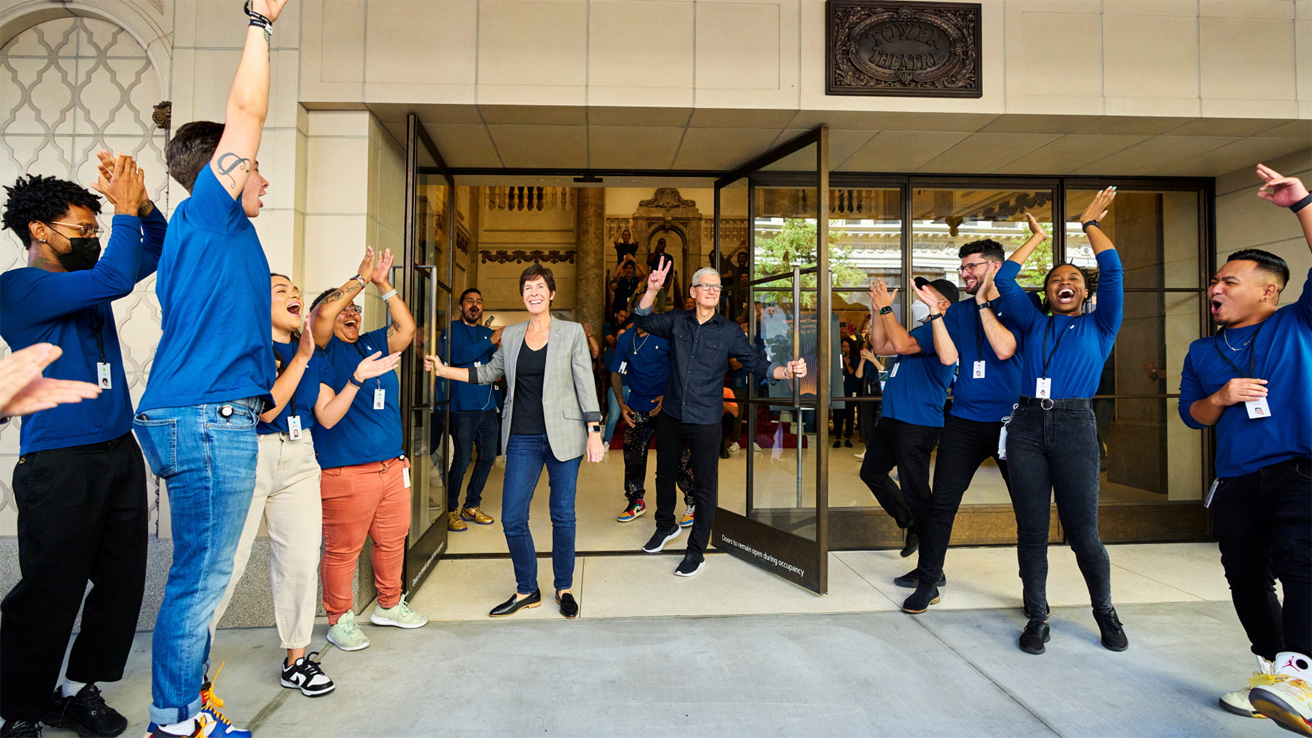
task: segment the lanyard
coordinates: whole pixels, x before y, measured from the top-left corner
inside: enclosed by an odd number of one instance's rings
[[[360,341],[357,341],[351,344],[361,356],[362,360],[368,358],[360,346]],[[377,388],[381,389],[381,376],[375,378]]]
[[[1044,357],[1043,362],[1043,370],[1042,377],[1047,378],[1051,360],[1058,350],[1061,341],[1068,332],[1074,328],[1074,321],[1056,337],[1051,353],[1047,349],[1049,338],[1049,334],[1055,332],[1055,316],[1050,315],[1048,323],[1044,333],[1044,339],[1042,352]]]
[[[976,328],[977,360],[984,360],[983,348],[984,340],[984,332],[982,314],[985,311],[977,309],[975,328]]]
[[[465,340],[471,344],[481,340],[478,334],[478,325],[471,326],[461,320],[457,322],[463,329],[466,335]],[[487,384],[487,397],[482,403],[481,410],[487,410],[491,409],[495,388],[493,384]]]
[[[103,318],[97,309],[93,308],[89,310],[91,324],[95,337],[99,354],[99,360],[102,364],[107,363],[104,348],[103,332],[104,322]]]
[[[1245,375],[1240,367],[1236,364],[1227,356],[1223,353],[1217,340],[1221,335],[1220,331],[1213,337],[1213,344],[1217,352],[1225,362],[1231,366],[1239,377],[1256,378],[1255,369],[1256,345],[1256,339],[1264,323],[1260,323],[1247,344],[1246,346],[1251,346],[1249,360],[1249,372]],[[1223,327],[1221,331],[1227,330]]]

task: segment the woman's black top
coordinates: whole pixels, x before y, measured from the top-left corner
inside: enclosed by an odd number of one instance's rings
[[[514,400],[510,435],[538,435],[546,433],[543,406],[543,391],[547,349],[546,344],[540,350],[532,350],[525,342],[517,357]]]

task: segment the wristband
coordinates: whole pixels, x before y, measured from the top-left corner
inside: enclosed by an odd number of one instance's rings
[[[931,313],[928,317],[928,321],[932,322],[932,321],[940,319],[944,316],[940,313],[936,314]]]
[[[1298,212],[1312,203],[1312,193],[1310,193],[1290,206],[1290,210],[1297,214]]]
[[[393,289],[381,295],[381,299],[385,302],[398,294],[396,289]]]
[[[247,0],[244,7],[244,11],[250,20],[248,25],[262,28],[265,32],[266,36],[266,40],[271,36],[273,27],[273,21],[267,17],[257,12],[252,9],[250,0]]]
[[[985,301],[985,302],[977,304],[977,310],[983,310],[987,309],[992,308],[992,301]]]
[[[892,306],[885,306],[878,309],[880,310],[877,312],[881,315],[885,315],[893,312]]]
[[[367,284],[366,280],[359,274],[357,274],[352,277],[347,281],[356,280],[360,282],[362,292],[364,290]]]
[[[1101,229],[1100,223],[1096,220],[1091,220],[1081,224],[1082,229],[1086,234],[1089,226],[1096,226]]]
[[[348,383],[352,386],[358,389],[363,389],[363,383],[356,380],[353,373],[348,379]]]

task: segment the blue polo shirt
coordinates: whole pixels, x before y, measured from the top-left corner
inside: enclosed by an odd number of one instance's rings
[[[270,422],[261,421],[257,427],[257,433],[264,435],[282,432],[289,432],[288,418],[293,415],[300,416],[302,430],[308,430],[315,425],[314,407],[320,395],[321,385],[326,383],[323,378],[326,362],[322,350],[316,350],[307,365],[293,395],[284,406],[276,418]],[[296,344],[273,341],[272,345],[275,356],[276,375],[280,376],[283,369],[295,356],[297,348]]]
[[[447,340],[451,341],[450,366],[465,368],[489,364],[498,347],[490,341],[494,329],[479,325],[471,326],[458,319],[440,335],[439,345],[444,351]],[[501,393],[494,384],[476,384],[465,382],[454,382],[452,388],[452,411],[497,410],[501,404]]]
[[[364,389],[358,390],[350,408],[342,419],[331,428],[321,427],[315,432],[315,444],[320,467],[324,469],[355,465],[397,458],[403,455],[399,378],[395,371],[364,381]],[[326,368],[322,375],[330,386],[336,389],[344,386],[362,360],[376,352],[388,353],[387,326],[360,336],[355,343],[345,342],[333,336],[324,349]],[[379,387],[385,390],[385,408],[380,410],[373,409],[375,392]]]
[[[614,353],[609,368],[611,372],[621,372],[621,365],[630,390],[627,403],[632,410],[649,413],[655,406],[656,398],[664,396],[668,385],[670,360],[670,346],[668,341],[652,334],[638,336],[638,330],[631,328],[618,337]]]
[[[270,269],[255,230],[242,208],[240,198],[234,199],[217,180],[211,166],[205,165],[197,177],[190,197],[180,203],[174,212],[159,265],[156,290],[163,314],[162,335],[139,407],[140,411],[166,407],[184,407],[256,397],[271,403],[269,392],[275,379],[269,321],[271,310]]]
[[[1008,260],[997,273],[995,283],[1001,295],[1002,307],[1009,313],[1011,323],[1023,349],[1020,395],[1035,397],[1038,377],[1044,376],[1044,363],[1047,358],[1047,375],[1051,380],[1051,399],[1092,398],[1097,392],[1103,369],[1122,321],[1123,309],[1123,273],[1121,261],[1114,248],[1095,255],[1099,268],[1096,311],[1076,316],[1046,316],[1015,279],[1022,265]]]
[[[1266,379],[1271,417],[1250,420],[1243,402],[1224,409],[1215,427],[1217,436],[1216,475],[1223,478],[1241,476],[1294,457],[1312,457],[1312,269],[1298,301],[1282,308],[1259,325],[1225,331],[1224,341],[1217,335],[1192,342],[1183,366],[1178,411],[1185,424],[1197,430],[1204,427],[1189,414],[1191,404],[1216,392],[1232,378],[1249,376],[1250,361],[1255,378]],[[1237,352],[1228,349],[1225,340],[1233,347],[1248,345]],[[1243,371],[1237,372],[1231,362]]]
[[[921,354],[899,356],[889,371],[889,377],[883,390],[882,415],[902,422],[929,427],[942,427],[944,407],[948,390],[956,370],[954,365],[943,365],[935,353],[933,345],[932,325],[926,324],[913,329],[910,334],[924,350]]]
[[[1020,394],[1022,362],[1018,348],[1017,354],[1005,361],[998,358],[984,332],[981,313],[974,299],[954,303],[944,315],[945,325],[958,352],[958,374],[952,391],[953,403],[949,414],[963,419],[981,422],[999,422],[1010,413]],[[974,379],[974,361],[985,360],[985,377]],[[1010,329],[1009,319],[1001,305],[995,304],[993,308],[996,316]]]
[[[111,302],[130,293],[137,282],[154,272],[166,236],[167,222],[157,207],[145,219],[124,215],[114,215],[112,234],[101,258],[91,269],[66,273],[25,266],[0,274],[0,334],[13,352],[44,341],[61,347],[63,354],[43,371],[44,378],[97,382],[102,345],[105,359],[111,366],[111,387],[97,397],[37,412],[22,419],[19,440],[20,454],[97,443],[114,439],[132,431],[132,404]]]

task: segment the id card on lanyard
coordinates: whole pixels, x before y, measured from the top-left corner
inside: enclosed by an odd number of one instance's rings
[[[376,387],[373,394],[373,400],[372,409],[377,410],[382,410],[386,408],[386,390],[382,387],[381,376],[375,377]],[[360,345],[359,341],[352,344],[363,359],[367,358],[367,355]],[[375,353],[371,347],[369,353]]]
[[[1055,332],[1055,316],[1050,315],[1049,320],[1044,332],[1042,375],[1037,378],[1034,398],[1042,399],[1051,399],[1052,380],[1048,375],[1049,368],[1053,357],[1056,353],[1062,340],[1075,326],[1074,320],[1057,336],[1050,353],[1048,349],[1049,335]]]
[[[1252,336],[1244,346],[1250,347],[1248,374],[1245,375],[1240,367],[1236,364],[1222,351],[1217,339],[1221,335],[1220,330],[1213,340],[1213,344],[1218,354],[1235,372],[1241,378],[1258,379],[1255,370],[1255,361],[1257,345],[1256,340],[1264,323],[1258,325]],[[1271,411],[1266,396],[1253,400],[1245,401],[1248,419],[1262,419],[1271,417]],[[1224,326],[1221,331],[1225,331]]]
[[[97,364],[97,384],[99,388],[105,390],[112,389],[112,370],[111,365],[107,360],[104,349],[103,330],[104,322],[99,312],[92,308],[91,313],[91,323],[98,349],[99,357]]]

